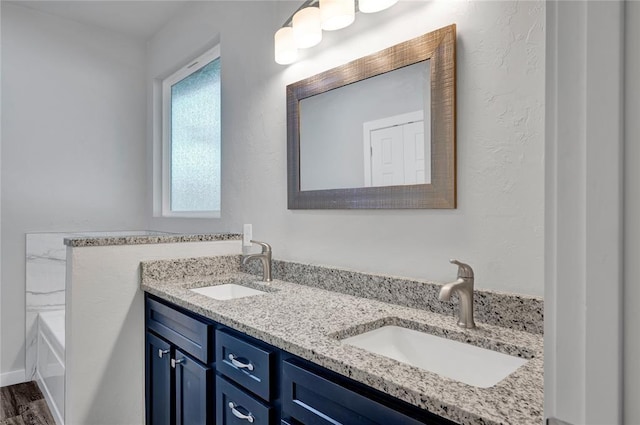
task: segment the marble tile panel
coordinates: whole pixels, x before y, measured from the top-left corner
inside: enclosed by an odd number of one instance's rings
[[[37,357],[37,320],[39,312],[64,309],[65,305],[66,248],[63,242],[68,233],[33,233],[26,235],[26,258],[25,331],[26,351],[25,355],[26,377],[30,380],[35,379],[35,373]]]

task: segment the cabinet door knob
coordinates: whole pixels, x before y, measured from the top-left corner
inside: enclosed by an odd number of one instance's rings
[[[168,349],[166,350],[158,349],[158,354],[159,358],[163,358],[164,354],[167,354],[171,351]]]
[[[250,371],[254,371],[254,367],[251,362],[247,363],[240,362],[237,357],[233,354],[229,354],[228,357],[232,364],[236,367],[242,369],[246,369]]]
[[[232,414],[237,418],[246,420],[250,423],[254,423],[254,418],[252,414],[250,412],[246,415],[236,409],[236,407],[240,407],[244,410],[245,409],[240,406],[236,406],[233,402],[229,402],[228,405],[231,410]]]
[[[182,359],[171,359],[171,367],[174,368],[177,366],[175,365],[181,364],[185,362],[185,358],[180,358]]]

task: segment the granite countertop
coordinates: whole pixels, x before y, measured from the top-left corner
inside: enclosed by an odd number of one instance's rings
[[[466,330],[457,326],[454,317],[278,280],[265,284],[253,275],[231,270],[222,265],[217,276],[176,276],[171,273],[170,264],[166,262],[158,268],[159,262],[142,263],[142,288],[145,291],[315,363],[436,414],[462,424],[486,425],[491,424],[542,424],[543,418],[543,335],[481,323],[474,330]],[[491,388],[478,388],[351,346],[341,344],[339,339],[386,325],[400,325],[530,359],[526,364]],[[191,291],[188,289],[224,283],[236,283],[266,291],[266,294],[226,301],[218,301]],[[155,267],[155,273],[146,273],[150,267]],[[229,262],[237,261],[230,256]]]
[[[211,234],[178,234],[172,233],[151,231],[139,232],[125,232],[104,232],[103,234],[75,236],[69,237],[64,239],[64,244],[71,247],[87,247],[102,246],[125,245],[155,244],[166,243],[201,242],[235,240],[242,240],[242,234],[227,233]]]

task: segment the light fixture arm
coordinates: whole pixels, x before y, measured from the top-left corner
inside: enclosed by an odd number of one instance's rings
[[[295,10],[291,15],[283,24],[281,27],[285,27],[290,26],[292,25],[293,17],[297,12],[307,7],[315,7],[319,5],[319,0],[305,0],[300,7]]]
[[[307,7],[315,7],[319,6],[319,4],[320,0],[305,0],[299,8],[294,11],[291,15],[281,26],[282,27],[290,26],[292,25],[293,17],[297,12]],[[358,8],[359,4],[358,0],[354,0],[355,2],[355,13],[356,13],[360,12]]]

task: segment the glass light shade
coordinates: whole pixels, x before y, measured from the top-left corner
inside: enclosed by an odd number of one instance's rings
[[[292,24],[294,40],[298,48],[308,48],[317,45],[322,39],[321,16],[319,7],[308,7],[298,11],[293,17],[293,24]]]
[[[365,13],[374,13],[388,8],[396,4],[398,0],[359,0],[359,11]]]
[[[355,21],[355,0],[320,0],[320,7],[322,26],[322,30],[337,30],[348,26]]]
[[[284,65],[290,64],[296,61],[298,57],[298,50],[294,40],[293,31],[292,27],[283,27],[276,32],[274,36],[275,58],[276,63]]]

